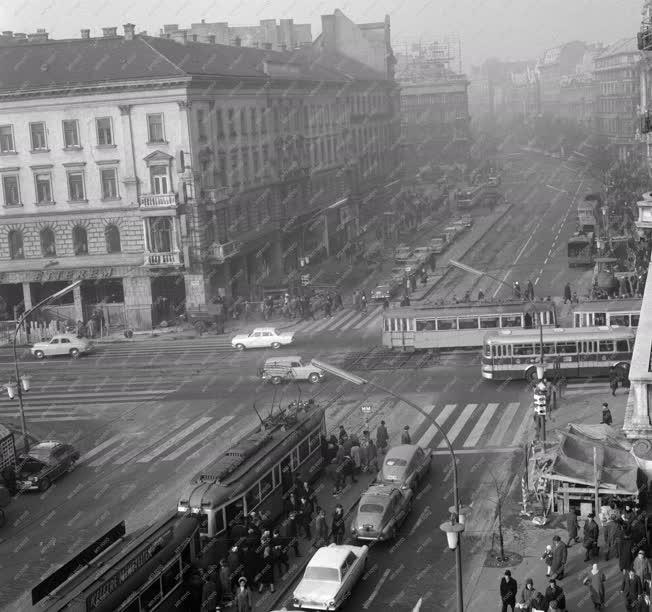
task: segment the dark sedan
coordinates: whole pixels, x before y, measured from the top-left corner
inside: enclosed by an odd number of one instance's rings
[[[80,457],[80,453],[73,446],[53,440],[49,440],[40,443],[30,448],[29,454],[20,454],[17,466],[17,488],[23,490],[37,490],[44,492],[51,486],[52,482],[67,472],[71,471]]]

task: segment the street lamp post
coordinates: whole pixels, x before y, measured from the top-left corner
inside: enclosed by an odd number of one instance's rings
[[[543,329],[543,322],[540,311],[533,300],[528,296],[524,296],[531,306],[539,323],[539,363],[537,366],[537,377],[540,383],[545,373],[544,354]],[[452,259],[448,261],[452,266],[480,277],[486,277],[496,281],[508,287],[511,287],[505,281],[492,275]],[[546,438],[545,429],[546,431],[545,413],[536,415],[540,418],[542,425],[543,441],[545,444]]]
[[[458,477],[455,453],[446,434],[434,418],[414,402],[392,390],[370,380],[363,378],[325,362],[313,359],[310,364],[327,373],[359,386],[368,385],[403,402],[418,412],[441,433],[451,458],[453,486],[453,498],[454,504],[449,509],[451,516],[450,521],[441,525],[440,529],[446,532],[449,548],[455,550],[456,559],[457,611],[463,612],[463,592],[461,546],[460,536],[465,527],[464,515],[468,512],[468,508],[460,506],[458,484]]]
[[[47,303],[65,295],[81,284],[81,281],[76,281],[63,289],[47,297],[39,302],[29,310],[22,314],[17,324],[13,337],[13,349],[15,381],[11,381],[5,387],[10,398],[18,397],[21,426],[23,441],[23,452],[27,453],[29,450],[29,442],[23,400],[23,393],[29,391],[30,387],[30,377],[25,375],[21,376],[19,366],[17,352],[17,337],[20,330],[31,313]]]

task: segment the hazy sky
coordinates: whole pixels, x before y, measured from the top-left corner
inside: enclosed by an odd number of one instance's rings
[[[39,27],[46,28],[54,38],[78,37],[80,28],[89,27],[93,35],[100,35],[102,26],[118,26],[121,33],[123,23],[134,22],[138,31],[145,29],[151,34],[157,34],[164,23],[178,23],[182,28],[203,18],[207,21],[227,21],[232,25],[253,25],[263,18],[292,18],[299,23],[312,23],[313,38],[321,31],[320,16],[339,8],[356,22],[381,21],[386,13],[390,15],[392,27],[392,39],[397,49],[406,41],[430,41],[457,34],[461,37],[464,68],[481,62],[488,57],[507,59],[528,59],[538,57],[543,50],[563,42],[576,39],[609,43],[624,37],[635,36],[640,23],[642,0],[339,0],[334,4],[324,0],[148,0],[5,0],[0,3],[0,29],[27,32],[35,31]]]

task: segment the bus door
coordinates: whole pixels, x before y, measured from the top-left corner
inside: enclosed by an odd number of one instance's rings
[[[281,483],[283,495],[291,489],[293,484],[292,471],[291,460],[291,456],[287,455],[281,462]]]
[[[579,367],[578,376],[589,376],[596,373],[596,368],[600,366],[598,348],[598,342],[594,340],[578,342],[580,350],[578,355],[579,359],[578,361]]]

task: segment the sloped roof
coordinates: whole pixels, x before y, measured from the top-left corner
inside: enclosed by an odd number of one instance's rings
[[[345,82],[351,80],[377,80],[385,77],[357,61],[334,52],[318,50],[313,47],[284,52],[252,48],[190,42],[183,44],[165,38],[137,36],[131,41],[121,37],[61,40],[0,47],[0,92],[22,91],[26,93],[43,89],[74,87],[104,83],[154,79],[203,77],[266,78],[263,61],[297,64],[296,74],[288,76],[286,80],[311,80]]]
[[[596,55],[596,58],[601,58],[624,53],[639,53],[636,36],[620,39],[607,47]]]

